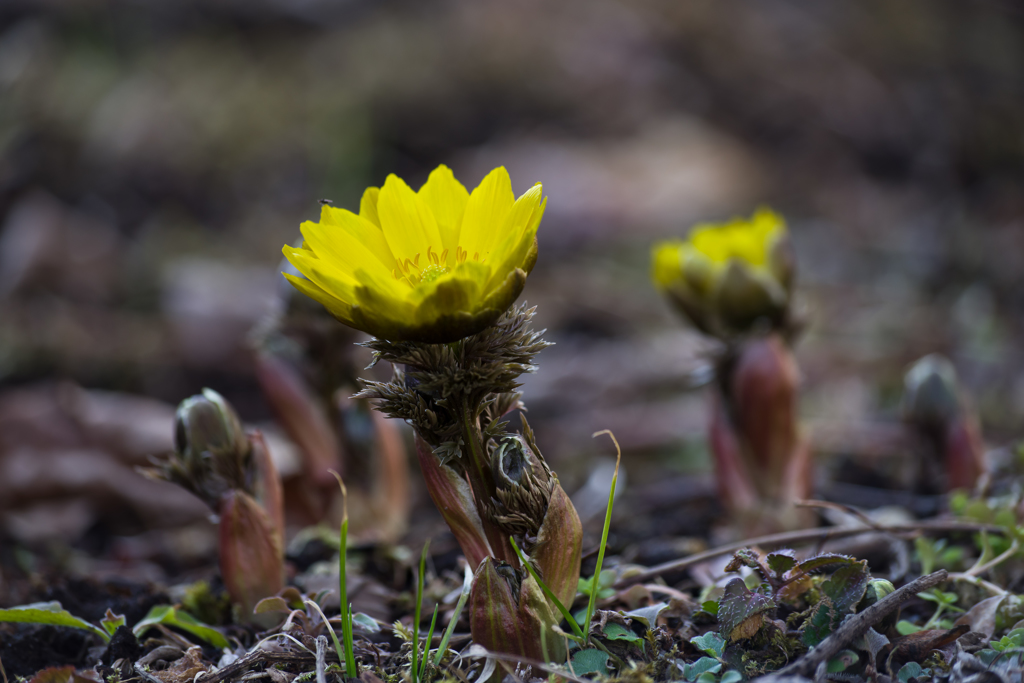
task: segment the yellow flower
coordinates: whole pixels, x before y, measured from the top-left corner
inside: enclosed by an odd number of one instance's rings
[[[785,316],[793,279],[793,266],[785,223],[779,215],[768,209],[760,209],[749,219],[736,219],[720,225],[704,224],[695,227],[687,240],[673,240],[657,244],[652,253],[652,280],[698,328],[707,333],[722,336],[745,331],[759,319],[765,318],[774,324],[781,324]]]
[[[519,296],[537,257],[536,234],[546,203],[539,182],[516,200],[505,167],[492,170],[470,194],[443,164],[433,171],[418,193],[392,173],[381,188],[369,187],[362,197],[359,214],[325,205],[319,223],[302,223],[303,247],[284,246],[283,253],[305,278],[284,274],[297,289],[324,305],[341,322],[380,338],[396,341],[451,342],[473,334],[493,323]]]

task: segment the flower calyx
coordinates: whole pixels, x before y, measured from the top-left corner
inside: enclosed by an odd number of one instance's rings
[[[448,344],[430,344],[373,339],[363,344],[374,352],[373,365],[383,360],[393,363],[394,374],[390,382],[362,381],[363,389],[356,396],[375,401],[378,408],[388,416],[408,421],[444,462],[461,459],[465,447],[463,416],[468,411],[471,420],[478,420],[483,437],[493,438],[503,433],[501,416],[520,406],[518,376],[534,370],[533,357],[550,344],[542,339],[543,331],[534,330],[530,325],[535,309],[523,304],[507,310],[493,326],[459,341]]]

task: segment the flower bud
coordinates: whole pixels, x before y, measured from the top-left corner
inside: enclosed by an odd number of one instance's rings
[[[749,332],[764,319],[775,330],[785,325],[794,280],[795,264],[784,223],[778,215],[766,209],[760,209],[748,220],[737,219],[721,225],[705,225],[694,228],[687,241],[676,240],[657,245],[654,250],[652,276],[656,285],[685,316],[702,332],[724,338]]]
[[[953,418],[960,411],[960,403],[957,374],[951,362],[946,358],[938,354],[930,354],[918,360],[907,372],[904,379],[903,416],[906,421],[927,429],[939,428]]]
[[[872,579],[869,582],[864,596],[858,604],[855,611],[859,613],[868,608],[895,591],[895,587],[890,581],[883,579]],[[899,617],[899,607],[897,609],[882,619],[879,624],[874,627],[877,631],[883,634],[894,627]]]
[[[492,469],[496,490],[496,499],[492,499],[490,513],[494,522],[507,534],[523,538],[534,539],[546,515],[552,487],[552,478],[549,470],[537,463],[537,458],[521,436],[508,434],[500,438],[492,456]]]
[[[977,417],[961,391],[955,369],[949,360],[939,354],[930,354],[917,361],[905,375],[905,391],[903,399],[903,419],[922,436],[927,450],[922,463],[922,481],[918,483],[926,489],[951,490],[962,488],[971,489],[986,470],[984,448]],[[937,472],[940,468],[945,471],[941,475]]]
[[[221,395],[210,389],[204,389],[202,394],[185,399],[177,408],[175,424],[175,453],[167,460],[159,463],[157,469],[144,472],[149,476],[178,484],[204,501],[213,509],[217,509],[221,496],[231,489],[246,489],[250,479],[248,475],[251,447],[235,411]]]
[[[752,328],[759,319],[765,319],[773,323],[781,322],[788,299],[787,293],[778,282],[734,260],[726,266],[718,282],[715,306],[722,323],[726,329],[740,332]]]
[[[544,581],[560,601],[567,605],[574,598],[578,582],[580,557],[582,548],[582,526],[574,506],[541,456],[532,439],[532,433],[527,427],[525,436],[510,434],[500,437],[492,455],[492,465],[496,487],[496,495],[487,510],[488,518],[507,535],[515,536]]]

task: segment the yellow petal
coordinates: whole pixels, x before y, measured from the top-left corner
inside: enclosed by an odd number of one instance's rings
[[[471,260],[477,253],[481,259],[485,258],[499,237],[500,228],[504,225],[505,218],[515,202],[508,173],[504,167],[498,167],[489,173],[473,191],[468,200],[459,235],[460,246],[467,251]]]
[[[416,308],[415,320],[419,324],[428,324],[439,319],[443,316],[462,311],[471,312],[481,304],[480,287],[482,283],[470,272],[464,271],[463,275],[440,279],[432,284],[428,293]]]
[[[376,187],[369,187],[363,193],[360,204],[360,216],[379,228],[381,225],[377,209],[380,189]]]
[[[387,325],[386,320],[409,321],[415,314],[415,307],[407,298],[408,290],[401,290],[391,287],[361,271],[358,275],[359,284],[354,288],[354,304],[360,308],[367,319],[382,327]]]
[[[419,191],[419,196],[430,208],[437,222],[442,242],[441,250],[448,249],[450,254],[454,254],[458,245],[459,230],[469,197],[468,191],[454,176],[452,172],[447,166],[441,165],[430,174],[427,181]]]
[[[351,275],[339,270],[331,264],[313,256],[307,251],[294,249],[286,246],[282,251],[290,263],[305,277],[337,299],[349,303],[354,302],[354,289],[357,283]]]
[[[675,240],[655,245],[652,256],[652,279],[659,288],[666,288],[682,278],[680,251],[682,241]]]
[[[321,210],[320,223],[326,225],[334,225],[338,224],[338,220],[335,215],[343,210],[327,204],[321,204]]]
[[[381,231],[351,212],[342,212],[347,215],[338,216],[345,223],[332,225],[305,222],[300,227],[307,244],[318,257],[329,262],[337,268],[351,275],[359,268],[374,269],[390,274],[398,266],[388,247]]]
[[[430,209],[403,180],[392,174],[387,179],[380,193],[377,208],[383,232],[394,256],[398,259],[415,259],[418,254],[422,265],[426,263],[428,248],[433,247],[436,251],[440,248],[441,240],[436,221]]]
[[[525,219],[525,225],[518,228],[508,228],[508,234],[499,246],[492,251],[488,261],[492,267],[492,274],[487,286],[488,290],[492,289],[515,268],[522,268],[527,274],[532,270],[534,263],[529,257],[536,257],[536,233],[545,210],[547,198],[544,198],[538,205],[534,205],[531,213]],[[513,210],[509,215],[509,220],[524,220],[523,214]],[[532,188],[538,190],[537,196],[539,199],[539,184]],[[520,199],[528,198],[530,193],[526,193]],[[530,206],[529,200],[521,206]]]
[[[298,277],[288,273],[283,273],[284,277],[299,291],[325,306],[333,316],[348,325],[352,325],[352,308],[350,304],[340,300],[308,279]]]

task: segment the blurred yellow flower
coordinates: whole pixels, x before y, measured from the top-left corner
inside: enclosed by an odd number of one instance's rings
[[[325,205],[319,223],[306,222],[301,225],[304,242],[300,249],[285,245],[283,253],[305,278],[284,274],[297,289],[324,305],[341,322],[380,338],[396,341],[452,342],[480,331],[495,321],[518,297],[537,258],[536,233],[546,205],[539,182],[516,200],[505,167],[492,170],[470,194],[444,165],[435,169],[417,193],[394,174],[388,176],[382,188],[368,187],[362,198],[359,214]]]
[[[765,318],[774,323],[782,323],[787,307],[793,278],[793,264],[785,222],[772,210],[761,208],[749,219],[736,219],[723,224],[703,224],[695,227],[687,240],[672,240],[655,245],[652,254],[652,280],[698,328],[707,333],[719,336],[745,331],[759,319]]]

